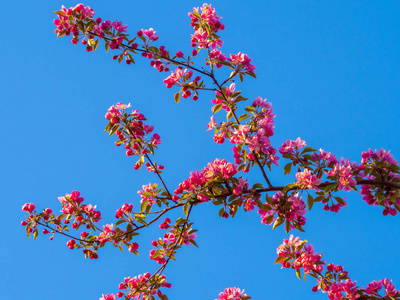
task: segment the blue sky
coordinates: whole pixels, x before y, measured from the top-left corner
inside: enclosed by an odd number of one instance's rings
[[[203,92],[198,101],[184,100],[178,106],[173,100],[174,89],[167,89],[162,81],[167,75],[149,67],[149,61],[137,57],[137,65],[118,64],[100,46],[96,53],[86,53],[84,47],[72,45],[69,38],[55,38],[52,12],[64,5],[69,8],[77,3],[56,1],[25,2],[22,10],[19,3],[10,1],[2,4],[1,80],[3,93],[0,120],[2,129],[0,171],[2,190],[0,266],[0,289],[4,299],[99,299],[102,293],[116,292],[124,277],[155,271],[159,266],[148,259],[151,241],[163,233],[157,229],[147,229],[138,239],[141,253],[139,257],[119,252],[112,247],[105,247],[98,260],[86,260],[79,250],[71,251],[66,246],[67,239],[59,235],[52,242],[42,235],[35,241],[26,238],[21,222],[24,217],[21,207],[25,202],[34,202],[39,210],[50,206],[56,212],[59,208],[57,197],[78,189],[88,203],[96,204],[102,212],[104,223],[114,223],[115,210],[126,202],[139,206],[138,192],[142,185],[158,181],[151,173],[133,170],[134,158],[128,158],[103,131],[106,124],[104,113],[115,102],[130,103],[145,114],[163,140],[155,159],[166,167],[165,178],[171,189],[188,177],[190,171],[198,170],[217,157],[232,159],[230,145],[217,146],[205,126],[209,122],[212,94]],[[257,67],[257,80],[248,78],[236,88],[251,100],[260,95],[273,103],[276,129],[272,141],[276,148],[286,140],[301,137],[310,145],[359,162],[362,150],[388,148],[399,161],[400,155],[399,129],[400,61],[400,4],[396,1],[252,1],[244,2],[215,0],[213,4],[226,27],[221,35],[224,53],[248,53]],[[170,299],[214,299],[226,287],[240,287],[255,299],[328,299],[326,294],[311,292],[314,280],[299,281],[292,270],[282,270],[274,263],[276,249],[287,236],[282,228],[275,230],[261,223],[257,212],[240,213],[233,219],[222,219],[213,205],[204,205],[193,210],[192,219],[199,230],[197,240],[198,247],[185,247],[178,254],[177,261],[169,264],[165,273],[172,287],[167,293]],[[293,233],[311,242],[327,261],[343,265],[352,279],[365,286],[367,282],[388,277],[400,288],[398,253],[400,246],[399,217],[382,217],[382,208],[367,206],[356,193],[349,193],[347,206],[339,213],[324,212],[318,204],[307,215],[306,233]],[[157,2],[117,1],[86,1],[102,19],[122,20],[131,32],[153,27],[160,37],[157,45],[164,45],[171,51],[190,52],[190,35],[192,31],[187,13],[203,3],[192,1]],[[294,175],[284,177],[281,165],[270,176],[273,185],[281,185],[294,180]],[[261,180],[261,175],[255,169],[248,179],[253,183]]]

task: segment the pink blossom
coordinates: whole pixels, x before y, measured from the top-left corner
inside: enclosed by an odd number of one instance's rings
[[[322,180],[317,178],[317,175],[311,173],[309,169],[305,168],[303,172],[298,172],[296,175],[297,180],[296,183],[300,188],[305,189],[314,189],[318,192],[320,190],[316,187],[321,184]]]
[[[153,136],[152,141],[153,145],[157,145],[161,144],[161,140],[160,136],[156,133],[154,133]]]
[[[212,117],[211,115],[211,120],[207,126],[208,130],[206,131],[209,131],[213,129],[214,127],[215,129],[216,123],[216,122],[213,115]]]
[[[284,143],[283,143],[281,147],[278,148],[279,152],[284,155],[285,154],[290,153],[288,154],[293,154],[294,150],[298,150],[306,146],[306,142],[300,139],[300,137],[298,137],[295,141],[293,140],[288,140]]]
[[[248,296],[244,293],[244,289],[242,292],[239,288],[226,288],[224,291],[219,294],[219,299],[215,299],[218,300],[241,300],[242,298]]]
[[[166,83],[167,88],[170,88],[175,84],[180,81],[180,80],[186,73],[186,69],[184,70],[183,71],[180,67],[176,68],[175,72],[172,72],[171,75],[164,79],[164,83]],[[187,74],[193,74],[188,72]]]
[[[114,300],[116,299],[114,294],[108,294],[104,295],[103,293],[102,298],[98,299],[101,300]]]
[[[230,56],[227,60],[233,63],[234,64],[236,64],[245,68],[247,72],[253,72],[255,73],[256,66],[249,63],[252,61],[247,54],[243,54],[240,52],[237,54],[230,54]]]
[[[155,41],[159,38],[158,37],[155,33],[157,32],[152,28],[146,30],[142,29],[136,34],[139,36],[147,36],[150,41]]]
[[[112,25],[116,31],[124,33],[127,32],[128,25],[122,25],[122,21],[116,21],[112,23]]]
[[[32,213],[35,208],[35,205],[32,203],[27,203],[23,205],[22,210],[23,211],[27,212]]]

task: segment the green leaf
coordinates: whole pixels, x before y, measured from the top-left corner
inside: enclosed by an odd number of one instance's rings
[[[143,212],[144,212],[148,205],[148,202],[150,201],[147,200],[145,201],[141,204],[141,209],[140,207],[142,213]]]
[[[135,61],[130,53],[128,54],[129,60],[133,63],[135,63]]]
[[[271,215],[269,217],[268,215],[266,222],[268,223],[266,224],[271,224],[273,220],[274,216],[275,215]]]
[[[274,264],[278,264],[284,261],[286,258],[285,256],[278,256],[274,262]]]
[[[66,16],[66,13],[64,11],[61,10],[53,12],[58,15]]]
[[[123,223],[127,221],[123,219],[118,221],[115,223],[115,226],[119,226],[118,225]]]
[[[358,193],[358,191],[356,187],[354,186],[350,186],[351,189]]]
[[[221,95],[221,94],[217,94],[215,95],[217,99],[221,100],[225,100],[224,96]]]
[[[247,74],[256,79],[257,79],[257,78],[254,72],[252,71],[248,72]]]
[[[334,183],[332,184],[331,184],[325,187],[324,190],[326,192],[328,192],[334,190],[338,185],[338,183]]]
[[[254,184],[252,188],[255,189],[259,189],[257,188],[262,189],[263,187],[263,185],[261,183],[258,183]]]
[[[319,202],[323,200],[324,198],[324,196],[320,196],[316,197],[313,201],[315,204],[315,202]]]
[[[218,63],[232,68],[232,64],[226,61],[218,61]]]
[[[116,124],[117,125],[114,125],[110,131],[109,136],[110,137],[119,129],[120,125]]]
[[[285,165],[284,169],[284,173],[285,175],[289,175],[291,171],[292,165],[292,163],[289,163]]]
[[[310,211],[312,209],[314,201],[313,197],[309,194],[308,193],[307,199],[307,203]]]
[[[99,39],[97,39],[94,44],[93,48],[93,52],[95,52],[99,44]]]
[[[345,206],[345,203],[343,199],[339,197],[334,197],[338,203],[344,206]]]
[[[301,279],[301,274],[300,269],[296,269],[296,274],[299,279]]]
[[[178,92],[174,95],[174,99],[176,103],[179,103],[180,99],[180,92]]]
[[[188,216],[188,212],[189,206],[190,205],[189,202],[186,202],[184,206],[183,205],[183,210],[186,217]]]
[[[244,120],[250,116],[249,114],[243,114],[239,117],[239,121],[240,121]]]
[[[213,108],[213,112],[214,114],[218,112],[218,110],[219,112],[222,106],[222,103],[219,104],[215,105]]]
[[[291,228],[291,225],[290,220],[286,219],[285,229],[286,233],[290,233],[289,232]]]
[[[305,232],[305,231],[302,227],[298,222],[293,222],[293,226],[298,230],[301,232]]]
[[[233,114],[232,111],[229,111],[227,114],[226,119],[227,117],[227,121],[228,121],[232,118]]]
[[[118,59],[118,63],[121,63],[123,59],[123,55],[120,55]]]
[[[235,99],[235,103],[248,100],[249,99],[241,96],[239,96]]]
[[[282,193],[286,193],[285,192],[290,190],[297,186],[296,184],[289,184],[287,185],[283,188]]]
[[[225,210],[226,209],[222,208],[219,210],[219,217],[222,217],[223,214]]]
[[[317,150],[311,147],[307,147],[300,153],[303,154],[309,152],[314,152]]]
[[[160,294],[159,297],[161,300],[169,300],[167,296],[164,294]]]
[[[201,17],[200,13],[196,12],[192,12],[193,15],[200,19],[201,19]]]
[[[275,221],[273,225],[273,229],[275,229],[284,223],[285,219],[284,217],[279,216]]]
[[[247,106],[244,110],[248,112],[250,112],[250,113],[255,111],[255,107],[251,106]]]
[[[198,248],[198,246],[194,240],[193,239],[189,239],[190,244],[191,243]]]
[[[110,44],[111,43],[107,40],[105,43],[105,49],[108,54]]]

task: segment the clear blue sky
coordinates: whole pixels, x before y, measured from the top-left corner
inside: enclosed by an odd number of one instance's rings
[[[68,38],[57,39],[54,33],[53,12],[62,6],[75,6],[75,1],[26,1],[22,3],[7,1],[2,4],[1,84],[2,88],[0,181],[2,187],[1,208],[0,287],[2,299],[98,299],[104,294],[118,291],[118,284],[126,277],[157,270],[158,265],[148,259],[151,240],[158,238],[163,232],[150,228],[139,237],[141,257],[119,252],[112,247],[105,247],[98,260],[85,260],[80,250],[71,251],[66,246],[67,239],[58,235],[53,242],[41,234],[36,241],[26,238],[21,222],[25,216],[20,209],[25,202],[34,202],[39,210],[50,206],[56,212],[59,208],[57,197],[76,189],[80,191],[87,202],[98,206],[106,223],[115,223],[114,213],[124,202],[133,203],[138,209],[139,198],[136,192],[144,185],[157,180],[145,170],[133,171],[134,158],[128,158],[103,131],[106,124],[104,114],[111,105],[119,101],[131,104],[145,114],[163,139],[155,160],[165,165],[166,182],[172,187],[188,177],[190,171],[201,168],[217,157],[232,159],[230,145],[219,146],[213,143],[211,133],[205,130],[210,117],[212,94],[203,93],[198,101],[186,100],[177,105],[173,100],[174,90],[167,90],[162,80],[167,76],[150,67],[148,61],[137,57],[137,65],[118,64],[100,46],[97,52],[88,54],[82,46],[73,46]],[[400,70],[400,3],[396,1],[217,1],[213,2],[226,27],[221,35],[224,53],[247,52],[257,67],[258,80],[248,78],[236,87],[252,100],[259,95],[272,102],[276,116],[275,136],[271,139],[276,148],[288,139],[303,138],[308,144],[360,162],[360,152],[369,149],[390,148],[395,158],[400,159],[399,124]],[[167,293],[171,300],[197,300],[214,299],[226,287],[240,287],[255,299],[328,299],[326,294],[312,293],[313,280],[299,281],[292,270],[282,270],[274,263],[276,249],[287,236],[282,228],[275,230],[261,223],[258,213],[239,213],[235,219],[222,219],[213,205],[204,205],[194,210],[192,218],[198,231],[198,248],[186,247],[179,252],[177,261],[169,264],[165,273],[172,287]],[[399,259],[400,240],[399,217],[382,217],[382,208],[367,206],[355,192],[348,195],[348,206],[339,213],[327,213],[317,204],[307,216],[306,232],[299,236],[313,243],[316,251],[324,253],[324,260],[342,265],[359,285],[388,276],[400,288]],[[192,31],[187,13],[204,2],[186,1],[115,1],[86,1],[103,19],[120,20],[129,25],[130,32],[153,27],[160,37],[157,45],[164,45],[172,52],[190,50],[190,35]],[[284,176],[280,166],[270,177],[274,185],[284,184],[295,178]],[[249,179],[253,184],[262,178],[255,169]]]

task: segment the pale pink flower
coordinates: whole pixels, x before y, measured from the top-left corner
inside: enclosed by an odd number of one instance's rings
[[[219,299],[215,299],[218,300],[241,300],[242,297],[246,297],[247,296],[244,292],[244,290],[242,291],[238,288],[226,288],[223,292],[219,294]]]
[[[296,175],[297,180],[296,183],[300,188],[305,189],[314,189],[318,192],[320,190],[316,187],[322,183],[322,180],[317,178],[317,175],[311,173],[309,169],[305,168],[303,172],[298,172]]]

